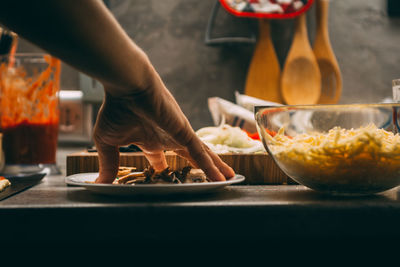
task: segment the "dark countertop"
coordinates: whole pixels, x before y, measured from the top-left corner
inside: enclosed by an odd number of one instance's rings
[[[312,238],[400,238],[400,208],[399,193],[397,188],[378,195],[348,198],[323,195],[298,185],[256,186],[233,185],[214,193],[189,196],[185,195],[158,197],[115,197],[96,194],[79,187],[66,186],[63,175],[45,176],[40,184],[0,202],[0,218],[2,224],[7,225],[8,230],[3,233],[3,240],[24,240],[28,242],[42,241],[83,242],[107,240],[138,240],[142,241],[171,240],[241,240],[278,240]]]
[[[86,239],[134,238],[143,240],[172,239],[231,239],[250,239],[307,237],[368,236],[376,237],[389,235],[400,236],[400,204],[397,190],[391,190],[381,195],[359,198],[349,198],[329,197],[312,191],[302,186],[293,185],[283,186],[231,186],[212,194],[189,196],[147,197],[124,198],[99,195],[77,187],[65,186],[64,176],[49,176],[44,178],[41,184],[0,202],[0,220],[18,233],[12,233],[12,239],[16,235],[33,240],[39,238],[75,240]]]

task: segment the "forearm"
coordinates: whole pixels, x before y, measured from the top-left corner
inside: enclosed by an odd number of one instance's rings
[[[126,34],[101,2],[97,0],[83,0],[79,1],[53,0],[30,1],[24,0],[8,0],[0,10],[0,20],[20,35],[37,44],[62,60],[95,77],[104,83],[106,92],[112,96],[125,96],[120,98],[116,97],[113,101],[122,101],[125,106],[133,105],[137,111],[143,110],[147,119],[152,121],[179,141],[188,142],[194,133],[174,98],[166,88],[144,53]]]
[[[65,62],[98,79],[105,84],[110,94],[115,95],[123,95],[137,89],[145,89],[150,85],[156,74],[147,57],[141,49],[137,47],[111,15],[101,1],[95,0],[70,1],[66,0],[45,0],[39,1],[17,0],[3,1],[0,11],[0,22],[19,34]]]

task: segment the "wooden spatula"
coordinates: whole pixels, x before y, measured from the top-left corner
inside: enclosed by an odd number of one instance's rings
[[[280,67],[270,35],[270,25],[268,19],[259,19],[259,34],[258,38],[248,72],[245,87],[245,94],[251,96],[265,100],[279,103],[283,103],[280,90]]]
[[[285,102],[290,105],[303,104],[316,104],[320,98],[321,90],[321,77],[317,61],[311,48],[308,37],[306,25],[306,18],[305,13],[296,18],[296,22],[295,33],[293,41],[287,57],[282,76],[281,85],[282,95]]]
[[[316,4],[317,16],[317,28],[313,51],[316,57],[320,69],[322,82],[321,86],[321,95],[318,103],[323,104],[334,104],[338,102],[341,95],[342,87],[342,79],[339,66],[331,46],[328,31],[328,16],[329,0],[317,0]]]

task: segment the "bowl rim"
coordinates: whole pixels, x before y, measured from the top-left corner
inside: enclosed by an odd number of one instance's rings
[[[329,109],[348,108],[352,108],[373,107],[400,107],[400,103],[392,102],[394,103],[365,103],[343,104],[321,104],[299,105],[287,105],[277,106],[269,105],[255,106],[254,109],[254,113],[256,114],[262,109],[274,110],[275,109],[279,110],[304,109]]]

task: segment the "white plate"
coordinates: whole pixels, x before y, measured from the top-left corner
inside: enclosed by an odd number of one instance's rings
[[[241,182],[245,180],[244,176],[237,174],[232,178],[226,181],[202,183],[171,184],[137,184],[133,185],[119,184],[98,184],[86,183],[88,182],[92,182],[98,177],[98,173],[81,173],[65,177],[65,182],[69,185],[85,187],[86,189],[97,193],[126,196],[131,195],[162,195],[182,193],[200,193],[211,192],[229,185]]]

